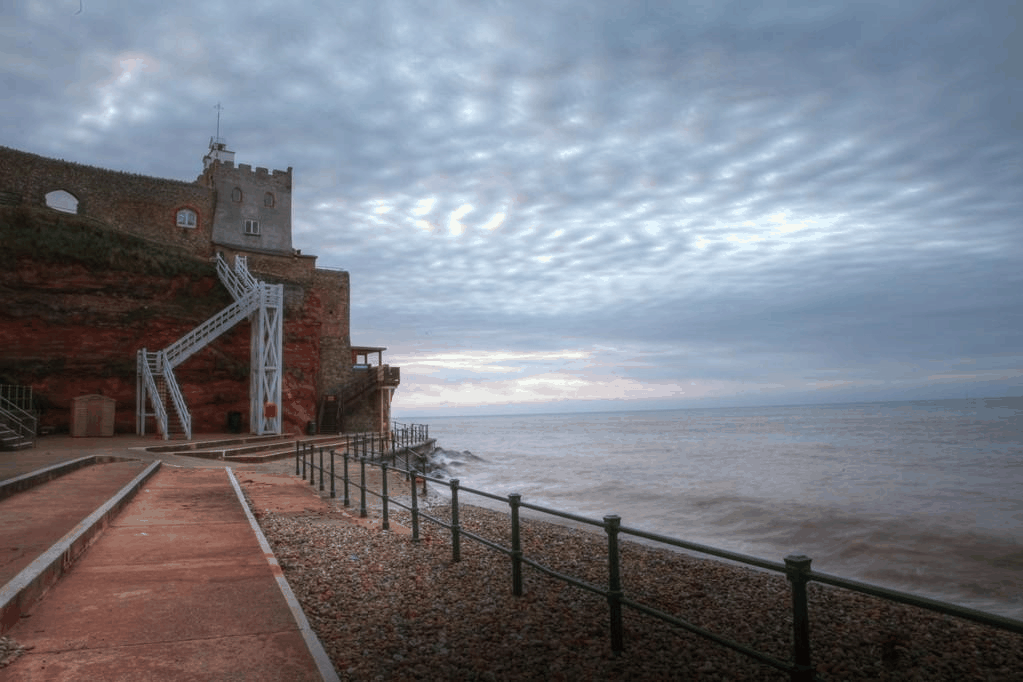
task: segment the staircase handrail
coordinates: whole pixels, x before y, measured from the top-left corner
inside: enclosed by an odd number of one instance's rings
[[[235,275],[242,282],[246,289],[251,289],[256,287],[259,282],[250,272],[247,267],[247,256],[235,255]]]
[[[175,377],[172,366],[166,361],[166,350],[160,352],[164,357],[163,368],[164,366],[163,376],[167,389],[167,391],[171,398],[184,431],[186,440],[191,440],[191,416],[180,390]]]
[[[376,387],[378,380],[377,371],[369,370],[366,375],[350,382],[341,387],[341,409],[346,409],[359,398],[366,393]]]
[[[228,330],[243,319],[247,317],[259,307],[260,297],[260,287],[257,287],[198,326],[167,347],[162,351],[168,368],[172,369],[183,362],[210,342]]]
[[[155,414],[160,432],[164,438],[168,438],[168,417],[162,401],[159,397],[158,389],[153,374],[153,369],[150,364],[150,359],[157,360],[158,366],[163,363],[159,352],[150,352],[143,349],[139,351],[143,361],[140,364],[142,376],[148,393],[154,406]],[[144,404],[142,408],[144,411]]]
[[[23,438],[29,441],[34,445],[37,432],[37,418],[6,398],[0,396],[0,421]]]
[[[219,279],[230,292],[235,300],[242,298],[247,292],[246,283],[240,279],[238,275],[234,272],[223,258],[220,253],[216,253],[216,266]]]

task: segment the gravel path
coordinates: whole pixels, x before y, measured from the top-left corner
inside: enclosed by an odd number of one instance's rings
[[[256,512],[258,519],[309,619],[343,680],[675,680],[787,680],[787,675],[689,633],[625,608],[625,653],[615,659],[610,652],[607,602],[600,596],[562,583],[524,566],[524,597],[512,597],[510,561],[506,556],[463,537],[461,562],[452,563],[449,531],[423,523],[422,541],[345,522],[339,515],[298,516]],[[1023,680],[1023,636],[812,583],[809,587],[813,657],[821,680]],[[784,660],[791,656],[790,594],[785,577],[626,542],[622,543],[622,578],[626,595]],[[522,537],[524,554],[556,570],[601,586],[607,583],[606,542],[603,535],[524,518]],[[461,527],[509,547],[509,515],[476,507],[461,506]],[[447,506],[439,503],[428,513],[446,519]],[[408,516],[392,512],[392,519],[409,526]]]

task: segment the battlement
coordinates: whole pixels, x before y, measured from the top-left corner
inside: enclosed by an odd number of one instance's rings
[[[203,175],[208,175],[216,179],[221,186],[226,182],[238,182],[255,181],[275,184],[278,188],[290,191],[292,184],[293,167],[289,167],[285,170],[275,169],[271,171],[265,167],[258,167],[254,168],[249,164],[236,164],[232,161],[220,161],[208,168]]]

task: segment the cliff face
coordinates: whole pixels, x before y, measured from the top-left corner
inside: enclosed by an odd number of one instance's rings
[[[94,221],[44,209],[0,208],[0,383],[31,385],[42,413],[41,426],[66,432],[70,425],[71,398],[96,392],[117,400],[116,432],[135,431],[136,351],[141,348],[160,350],[232,302],[230,295],[219,281],[212,264],[186,252],[106,229]],[[247,431],[249,408],[249,324],[243,321],[185,362],[174,371],[192,415],[194,433],[226,431],[228,412],[240,412]],[[302,283],[275,279],[285,285],[285,323],[283,417],[285,431],[301,430],[314,417],[323,305],[316,291]]]

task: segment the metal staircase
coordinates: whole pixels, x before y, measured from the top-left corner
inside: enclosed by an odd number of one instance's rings
[[[343,432],[343,415],[361,401],[365,400],[367,395],[381,389],[395,389],[400,384],[400,368],[381,365],[353,370],[354,378],[342,386],[339,392],[323,396],[319,404],[317,424],[317,432],[322,434]]]
[[[147,417],[155,417],[158,432],[166,439],[179,434],[186,439],[192,439],[191,416],[172,370],[247,317],[251,322],[250,424],[252,432],[260,435],[281,433],[280,401],[281,395],[283,324],[283,286],[267,284],[254,278],[248,270],[245,256],[236,256],[233,271],[218,252],[216,262],[219,279],[232,294],[234,302],[161,351],[139,350],[137,354],[137,433],[144,436]],[[173,406],[173,422],[168,405]],[[153,411],[147,412],[147,404],[152,405]]]
[[[33,392],[31,386],[11,385],[0,385],[0,450],[15,450],[33,447],[35,443],[38,427],[38,413],[33,407]]]

